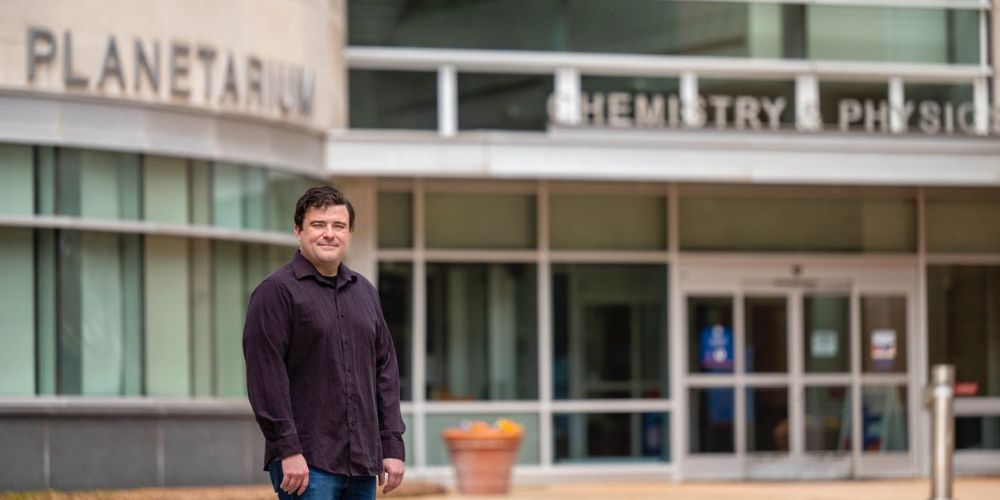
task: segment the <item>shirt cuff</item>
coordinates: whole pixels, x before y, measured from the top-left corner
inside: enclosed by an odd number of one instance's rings
[[[398,459],[405,462],[405,447],[403,442],[400,438],[392,437],[381,437],[382,454],[383,458],[391,458]]]
[[[300,454],[302,454],[302,450],[298,438],[296,434],[292,434],[273,441],[273,446],[277,457],[281,459]]]

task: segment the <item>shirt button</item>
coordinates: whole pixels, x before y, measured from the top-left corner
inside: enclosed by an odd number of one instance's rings
[[[345,316],[344,313],[340,313],[340,317],[344,318],[343,317]]]

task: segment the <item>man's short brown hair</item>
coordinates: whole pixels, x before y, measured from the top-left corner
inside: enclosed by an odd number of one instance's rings
[[[346,206],[349,214],[349,230],[353,232],[355,220],[355,213],[351,202],[338,190],[330,186],[316,186],[308,189],[299,199],[296,204],[294,215],[295,228],[301,229],[305,214],[311,209],[324,209],[330,206]]]

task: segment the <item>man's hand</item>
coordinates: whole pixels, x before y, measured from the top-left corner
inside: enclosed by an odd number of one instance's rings
[[[283,478],[279,488],[290,494],[298,495],[302,495],[308,486],[309,478],[309,469],[303,454],[297,454],[282,459],[281,463],[282,465]]]
[[[404,461],[393,458],[385,458],[383,461],[383,474],[379,474],[378,483],[381,487],[384,483],[383,493],[389,493],[400,485],[404,475]]]

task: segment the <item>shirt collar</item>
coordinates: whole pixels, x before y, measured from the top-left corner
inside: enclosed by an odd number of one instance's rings
[[[312,276],[319,281],[326,281],[322,274],[318,272],[312,263],[310,262],[302,255],[300,250],[296,250],[295,254],[292,260],[292,267],[296,279],[300,280],[308,276]],[[348,283],[352,283],[358,280],[358,275],[342,262],[339,265],[337,273],[337,288],[341,288]]]

